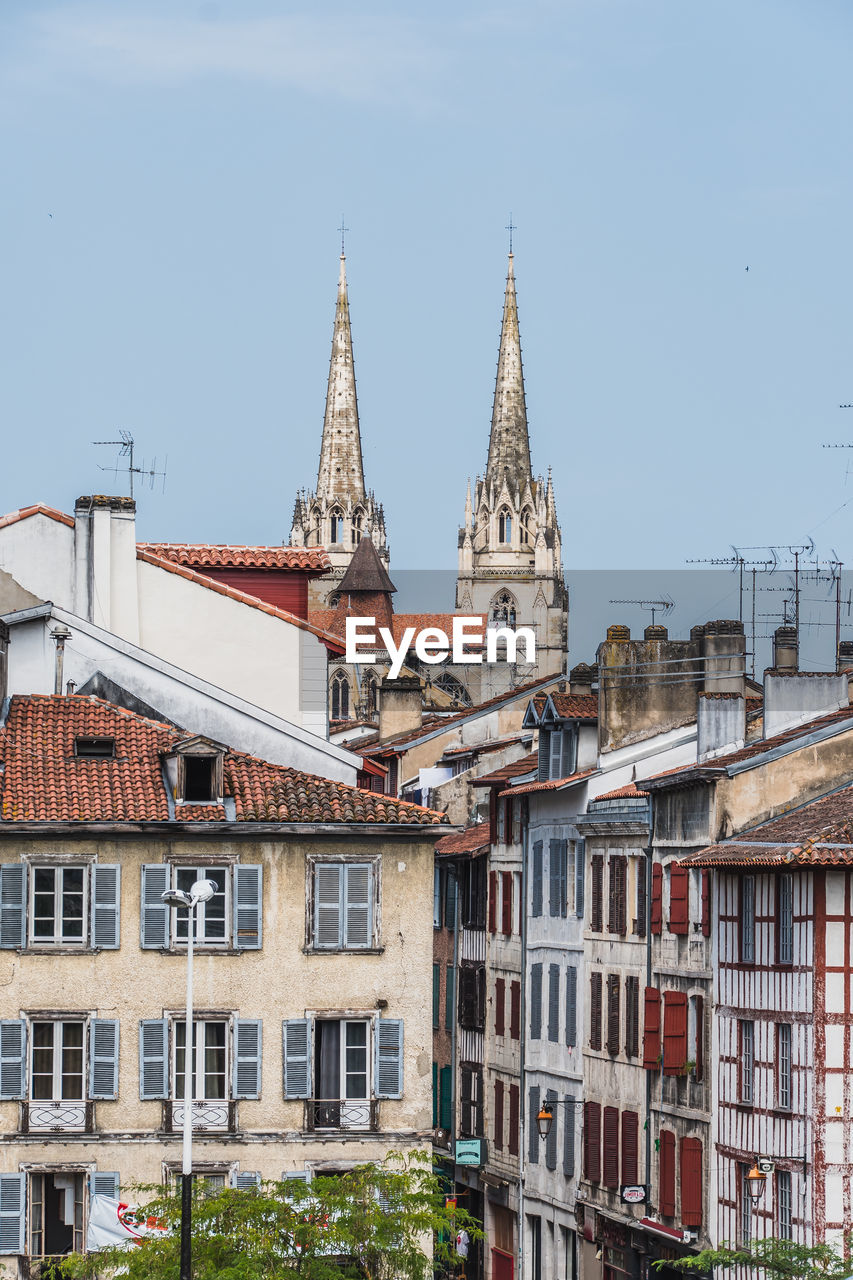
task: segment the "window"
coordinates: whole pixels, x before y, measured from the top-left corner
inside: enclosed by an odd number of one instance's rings
[[[616,1189],[619,1185],[619,1112],[616,1107],[604,1106],[603,1111],[603,1184],[609,1188]]]
[[[462,922],[465,927],[484,929],[486,925],[487,891],[486,857],[479,857],[465,864],[462,868]]]
[[[88,737],[78,736],[75,740],[75,754],[77,758],[100,759],[110,759],[115,758],[115,740],[110,737]]]
[[[502,543],[510,543],[512,539],[512,516],[509,509],[503,507],[499,513],[498,520],[499,541]]]
[[[186,945],[188,924],[187,911],[170,909],[162,900],[162,893],[170,887],[186,890],[199,878],[211,879],[218,887],[214,897],[196,908],[194,934],[196,942],[203,947],[226,947],[230,945],[237,949],[259,949],[262,942],[262,866],[253,864],[237,865],[232,867],[195,865],[189,866],[156,863],[142,866],[141,948],[163,950]],[[96,902],[94,911],[97,920],[98,906]]]
[[[590,983],[590,1030],[589,1043],[591,1049],[601,1050],[602,1028],[602,975],[599,971],[591,974]]]
[[[603,882],[604,860],[603,855],[596,855],[592,857],[591,872],[592,883],[590,928],[592,932],[600,933],[603,929]]]
[[[616,974],[609,974],[607,980],[607,1052],[613,1056],[618,1056],[620,1043],[620,977]]]
[[[335,508],[330,512],[329,521],[330,543],[337,544],[341,543],[343,538],[344,522],[343,514],[339,509]]]
[[[755,959],[755,880],[753,876],[744,876],[741,881],[740,922],[740,958],[743,963],[754,963]]]
[[[682,1075],[688,1058],[688,999],[686,993],[670,990],[663,993],[663,1075]]]
[[[24,1101],[28,1131],[44,1130],[61,1131],[86,1129],[92,1120],[86,1105],[89,1100],[117,1098],[118,1021],[79,1017],[72,1018],[9,1019],[0,1021],[0,1099]]]
[[[740,1101],[745,1104],[752,1105],[754,1098],[755,1033],[755,1023],[750,1020],[739,1020],[740,1040]]]
[[[689,924],[689,872],[684,868],[672,864],[669,869],[669,890],[670,894],[668,932],[680,935],[688,934]]]
[[[671,1131],[661,1130],[659,1140],[659,1209],[662,1216],[669,1217],[674,1217],[676,1208],[675,1195],[675,1136]]]
[[[792,1106],[792,1027],[790,1023],[777,1024],[777,1097],[776,1102],[779,1109],[790,1110]]]
[[[628,1058],[633,1059],[637,1057],[639,1049],[639,978],[635,976],[626,976],[625,984],[626,1024],[625,1041],[625,1053]]]
[[[793,963],[793,876],[788,873],[779,874],[777,886],[777,961],[780,965]]]
[[[750,1166],[746,1164],[740,1165],[739,1192],[739,1237],[738,1242],[742,1247],[751,1244],[752,1234],[752,1202],[749,1192],[749,1185],[748,1174]]]
[[[194,1101],[219,1101],[227,1099],[227,1023],[223,1021],[193,1021],[192,1097]],[[172,1098],[182,1103],[185,1096],[186,1046],[186,1021],[175,1021],[173,1026]]]
[[[566,1008],[565,1039],[567,1047],[575,1047],[577,1043],[577,968],[573,965],[566,968]]]
[[[400,1098],[403,1094],[403,1024],[401,1020],[381,1017],[328,1018],[317,1016],[287,1020],[283,1025],[284,1049],[284,1098],[307,1100],[306,1128],[376,1128],[377,1111],[373,1103],[378,1098]],[[445,1106],[445,1069],[439,1072],[440,1112]],[[450,1128],[440,1114],[441,1127]]]
[[[511,936],[513,929],[513,872],[504,870],[501,874],[501,932],[506,936]]]
[[[548,1040],[553,1043],[557,1043],[559,1039],[560,991],[560,967],[556,964],[550,964],[549,969],[548,1014]]]
[[[452,1127],[452,1066],[442,1066],[439,1072],[439,1127],[449,1131]]]
[[[648,1070],[659,1070],[661,1063],[661,995],[658,989],[646,986],[644,995],[643,1067]]]
[[[688,1052],[695,1064],[694,1071],[694,1077],[697,1082],[702,1081],[704,1077],[704,997],[700,995],[691,995],[689,1002]]]
[[[183,800],[187,803],[203,803],[217,801],[220,797],[215,778],[215,758],[211,756],[187,755],[184,759],[184,775]]]
[[[433,1029],[438,1029],[440,1024],[440,992],[441,988],[440,975],[440,964],[434,962],[433,967],[433,985],[432,996],[433,1018]]]
[[[599,1183],[601,1175],[601,1108],[599,1102],[584,1102],[583,1139],[584,1161],[584,1176],[590,1183]]]
[[[87,947],[113,949],[119,946],[119,911],[120,867],[114,864],[71,865],[59,862],[30,865],[20,862],[0,866],[0,949],[68,947],[75,948]]]
[[[646,919],[647,909],[647,858],[642,855],[635,859],[636,873],[636,913],[633,930],[634,934],[640,937],[645,937],[647,925]]]
[[[460,1136],[465,1137],[483,1137],[483,1077],[482,1068],[463,1064],[460,1071]]]
[[[777,1226],[779,1239],[793,1240],[792,1219],[792,1177],[790,1171],[776,1169]]]
[[[541,1038],[542,1014],[542,986],[543,964],[537,962],[531,966],[530,975],[530,1039],[537,1040]]]
[[[459,1024],[466,1029],[479,1030],[485,1029],[485,966],[463,961],[459,971]]]
[[[627,858],[619,855],[611,855],[609,862],[609,898],[608,931],[620,935],[626,934],[627,920]]]
[[[86,1176],[82,1172],[70,1171],[34,1172],[29,1175],[29,1254],[33,1257],[45,1257],[83,1252],[84,1195]],[[11,1175],[23,1179],[28,1175]]]
[[[636,1184],[639,1180],[639,1117],[637,1112],[628,1110],[621,1113],[622,1171],[622,1182],[626,1184]]]
[[[543,844],[540,840],[533,843],[533,849],[531,885],[531,915],[536,918],[541,917],[543,910]]]
[[[680,1147],[681,1222],[686,1227],[701,1227],[703,1218],[702,1210],[703,1190],[702,1165],[702,1143],[698,1138],[682,1137]]]
[[[362,678],[360,709],[366,718],[371,718],[376,714],[378,706],[378,682],[375,676],[369,672]]]
[[[509,592],[503,591],[493,599],[490,612],[490,622],[501,625],[506,624],[514,627],[516,620],[516,603],[513,596]]]
[[[510,1155],[518,1156],[519,1152],[520,1118],[520,1093],[518,1084],[510,1084],[508,1151]]]
[[[504,1138],[504,1082],[497,1079],[494,1084],[494,1113],[493,1136],[494,1145],[496,1150],[502,1150]]]
[[[552,840],[549,845],[549,911],[551,917],[567,917],[567,901],[568,845],[566,840]]]
[[[339,668],[334,674],[331,681],[331,720],[348,720],[350,712],[350,685],[346,673]]]
[[[539,731],[544,737],[548,752],[548,764],[545,778],[558,779],[569,777],[573,773],[576,766],[576,734],[573,728],[558,728],[544,729]]]
[[[194,1106],[193,1127],[205,1130],[226,1130],[234,1122],[228,1103],[243,1098],[257,1099],[260,1095],[262,1027],[260,1020],[235,1018],[206,1018],[202,1015],[193,1021],[191,1083]],[[140,1096],[143,1101],[160,1099],[169,1102],[172,1130],[182,1128],[187,1050],[185,1019],[167,1017],[140,1021],[139,1028]]]
[[[495,985],[495,1002],[494,1013],[495,1035],[503,1037],[505,1033],[505,978],[496,978]]]
[[[452,1029],[454,1016],[455,1004],[455,967],[447,964],[446,971],[445,998],[445,1029],[449,1030]]]
[[[520,982],[516,980],[512,980],[510,986],[510,1038],[517,1041],[520,1037]]]
[[[313,894],[313,936],[309,942],[315,949],[352,950],[369,948],[374,945],[374,902],[376,867],[374,863],[319,861],[311,864],[311,878]]]
[[[31,1025],[32,1046],[30,1080],[30,1098],[35,1101],[81,1101],[85,1098],[84,1087],[84,1042],[85,1024],[81,1021],[34,1021]]]

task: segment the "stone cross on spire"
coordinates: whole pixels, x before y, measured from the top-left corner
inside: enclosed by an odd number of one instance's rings
[[[521,490],[526,482],[532,479],[529,441],[514,274],[514,257],[511,251],[509,257],[499,354],[485,482],[498,489],[506,472],[513,488]]]
[[[336,497],[359,501],[364,499],[365,491],[346,277],[345,258],[343,252],[340,257],[340,271],[324,422],[317,485],[317,495],[328,500]]]

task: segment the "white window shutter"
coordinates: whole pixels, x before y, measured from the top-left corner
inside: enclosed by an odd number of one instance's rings
[[[26,1096],[27,1032],[26,1022],[22,1019],[0,1021],[0,1100],[20,1100]]]
[[[233,939],[235,947],[241,949],[260,949],[262,942],[262,866],[257,865],[234,866],[233,897]]]
[[[234,1026],[234,1058],[232,1088],[232,1098],[237,1099],[256,1099],[260,1097],[261,1080],[262,1026],[261,1020],[247,1019],[236,1019]]]
[[[164,1019],[140,1020],[139,1027],[140,1038],[139,1049],[140,1100],[159,1100],[168,1098],[168,1021]]]
[[[245,1190],[251,1190],[259,1187],[261,1182],[261,1177],[260,1172],[254,1171],[237,1171],[233,1177],[233,1185],[236,1189]]]
[[[119,1024],[118,1020],[106,1019],[92,1019],[90,1025],[89,1058],[89,1097],[93,1099],[116,1100],[118,1091],[118,1068]]]
[[[25,1183],[26,1175],[22,1173],[1,1173],[0,1178],[0,1255],[22,1255],[25,1251]]]
[[[91,944],[93,948],[108,949],[118,949],[120,942],[120,877],[121,869],[119,864],[94,864],[92,868],[91,881]]]
[[[372,876],[370,866],[361,864],[348,864],[344,866],[345,878],[345,928],[344,945],[348,947],[365,948],[371,945],[371,904]]]
[[[169,908],[161,899],[161,894],[169,888],[170,868],[165,864],[143,864],[142,871],[141,927],[141,948],[146,949],[167,949],[170,941],[169,922]]]
[[[94,1171],[89,1177],[89,1188],[91,1196],[100,1195],[113,1199],[118,1199],[120,1182],[119,1172],[113,1171]]]
[[[0,869],[0,949],[14,949],[26,947],[26,921],[27,917],[26,904],[27,868],[24,863],[5,864]]]
[[[339,947],[342,943],[342,912],[341,908],[343,869],[342,863],[320,863],[315,865],[315,929],[314,946],[319,947]]]
[[[376,1035],[375,1072],[376,1082],[375,1093],[378,1098],[401,1098],[403,1093],[403,1020],[381,1018],[375,1023]]]
[[[308,1098],[310,1094],[310,1047],[311,1039],[309,1018],[285,1020],[283,1027],[284,1098]]]
[[[302,1170],[285,1170],[282,1174],[282,1181],[293,1181],[310,1182],[310,1174],[308,1170]]]

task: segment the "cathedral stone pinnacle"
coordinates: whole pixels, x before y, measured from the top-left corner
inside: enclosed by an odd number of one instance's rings
[[[525,482],[532,479],[520,336],[514,274],[514,258],[511,252],[509,257],[502,325],[487,466],[485,478],[498,488],[505,475],[516,489],[523,489]]]
[[[317,494],[346,495],[357,501],[364,498],[365,492],[352,343],[346,277],[346,261],[343,253],[340,258],[340,271],[322,441],[317,486]]]

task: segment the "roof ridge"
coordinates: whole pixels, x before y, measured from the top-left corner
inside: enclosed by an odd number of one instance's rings
[[[73,529],[75,523],[73,517],[44,503],[39,502],[6,514],[0,517],[0,528],[6,527],[37,514],[42,514]]]

